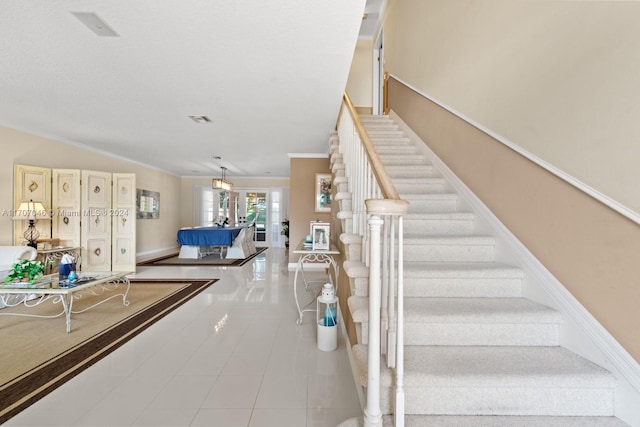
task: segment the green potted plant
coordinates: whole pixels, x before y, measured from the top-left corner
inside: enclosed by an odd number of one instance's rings
[[[22,259],[12,265],[8,275],[4,280],[5,283],[16,282],[24,282],[33,283],[41,278],[42,278],[45,268],[45,263],[42,261],[31,261],[26,259]]]
[[[281,234],[285,236],[286,240],[285,241],[285,245],[288,249],[289,245],[289,221],[290,220],[286,219],[285,220],[281,222],[282,227]]]

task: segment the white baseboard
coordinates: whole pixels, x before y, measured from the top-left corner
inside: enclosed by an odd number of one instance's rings
[[[430,149],[393,111],[391,116],[432,162],[443,175],[446,180],[472,209],[493,231],[497,241],[509,249],[510,258],[506,261],[514,263],[525,271],[525,275],[531,279],[527,281],[527,287],[536,289],[529,290],[527,297],[557,309],[563,316],[563,332],[560,336],[560,345],[586,358],[612,372],[618,380],[618,386],[616,390],[616,416],[632,425],[640,425],[640,365],[614,338],[507,228],[487,207]]]
[[[173,253],[177,253],[179,250],[179,246],[172,247],[159,249],[150,251],[142,252],[136,254],[136,261],[139,262],[158,257],[165,255],[169,255]]]

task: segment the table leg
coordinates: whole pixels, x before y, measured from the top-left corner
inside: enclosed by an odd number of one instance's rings
[[[302,258],[300,258],[298,262],[294,276],[294,280],[293,284],[294,290],[294,298],[298,312],[298,318],[296,321],[296,325],[301,325],[302,321],[303,314],[300,308],[300,307],[297,294],[297,284],[298,274],[301,268]]]
[[[64,295],[60,297],[61,301],[65,315],[66,321],[66,332],[70,334],[71,328],[71,314],[73,301],[73,297],[72,294],[67,294],[69,295]]]

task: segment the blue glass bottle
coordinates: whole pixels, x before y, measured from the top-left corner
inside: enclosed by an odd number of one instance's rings
[[[323,321],[324,326],[335,326],[337,313],[335,307],[328,305],[327,306],[324,315],[324,323]]]

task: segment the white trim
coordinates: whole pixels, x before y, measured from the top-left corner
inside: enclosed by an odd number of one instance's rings
[[[572,330],[583,335],[577,338],[571,334],[561,334],[560,345],[606,368],[615,375],[619,383],[616,392],[616,416],[627,422],[640,420],[640,408],[636,403],[624,405],[624,402],[637,402],[640,397],[640,365],[616,340],[508,229],[490,210],[395,113],[391,112],[393,119],[407,134],[412,141],[421,141],[419,147],[441,173],[446,180],[479,218],[489,225],[497,241],[505,244],[514,256],[512,261],[525,271],[525,275],[533,279],[529,285],[538,287],[540,291],[552,301],[554,307],[562,314],[564,321]],[[620,382],[627,383],[628,387],[622,386]],[[543,303],[547,301],[537,301]]]
[[[149,251],[141,252],[136,254],[136,262],[140,262],[158,256],[168,255],[172,253],[177,254],[179,250],[179,246],[175,246],[173,247],[163,248]]]
[[[288,157],[291,158],[328,158],[330,154],[326,153],[288,153]]]
[[[394,75],[390,75],[396,80],[412,90],[468,123],[521,155],[551,173],[597,200],[639,225],[640,223],[640,213],[636,212],[579,180],[536,156],[504,137],[483,126],[450,107],[430,96],[422,92]]]

